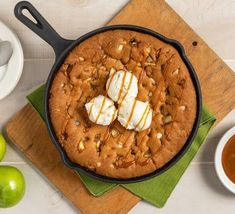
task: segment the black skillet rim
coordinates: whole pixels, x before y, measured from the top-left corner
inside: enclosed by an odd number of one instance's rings
[[[44,104],[45,115],[46,123],[49,133],[53,143],[58,150],[62,159],[66,166],[79,172],[85,173],[85,174],[101,181],[106,182],[120,184],[125,184],[139,182],[147,180],[152,178],[161,174],[176,164],[186,152],[191,145],[197,133],[198,127],[199,127],[202,109],[202,97],[199,80],[193,67],[187,57],[184,50],[183,46],[177,41],[166,37],[156,32],[146,28],[138,26],[132,25],[113,25],[109,26],[106,26],[92,31],[85,34],[74,41],[63,51],[54,64],[51,70],[47,80],[45,93]],[[50,119],[49,106],[50,88],[58,69],[64,61],[65,58],[72,49],[80,43],[92,36],[110,30],[118,30],[116,29],[125,30],[129,30],[151,35],[160,40],[174,47],[178,52],[189,71],[191,77],[195,88],[197,103],[197,109],[196,118],[193,127],[189,136],[186,142],[179,152],[166,164],[162,167],[158,169],[151,173],[142,176],[125,179],[114,178],[100,175],[84,167],[70,161],[66,153],[61,146],[58,140],[54,131],[53,126]]]

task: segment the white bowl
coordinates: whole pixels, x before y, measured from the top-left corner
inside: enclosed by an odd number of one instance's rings
[[[227,176],[223,168],[222,163],[222,153],[225,146],[229,139],[234,135],[235,135],[235,127],[234,127],[230,129],[223,135],[223,136],[219,142],[216,149],[215,156],[215,166],[216,172],[220,180],[225,187],[230,191],[235,194],[235,183],[232,182]]]

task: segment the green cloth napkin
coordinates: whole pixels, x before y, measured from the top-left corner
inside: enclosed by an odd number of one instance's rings
[[[197,135],[194,140],[192,144],[188,150],[182,158],[171,168],[159,176],[156,177],[149,180],[137,183],[120,185],[122,186],[136,195],[158,207],[163,207],[183,174],[198,151],[201,145],[204,141],[215,121],[215,117],[209,112],[204,105],[201,118],[200,125]],[[94,196],[100,196],[118,186],[117,184],[106,183],[94,179],[84,174],[79,172],[78,174],[86,187]],[[32,105],[38,112],[44,120],[43,104],[43,100],[45,87],[44,85],[32,93],[27,97],[29,101]]]

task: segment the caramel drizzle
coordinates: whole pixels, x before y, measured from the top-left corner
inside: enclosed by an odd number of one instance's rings
[[[116,109],[113,113],[111,121],[111,124],[114,120],[114,118],[116,114]]]
[[[104,134],[104,142],[106,142],[109,138],[110,134],[109,136],[109,131],[110,127],[109,125],[106,129],[106,130]]]
[[[140,83],[143,76],[143,69],[141,69],[141,73],[139,75],[138,82]]]
[[[105,105],[106,97],[104,97],[102,103],[101,107],[95,121],[96,124],[98,120],[103,109]]]
[[[149,108],[148,104],[145,109],[143,114],[142,114],[141,118],[135,127],[135,129],[140,125],[146,114],[148,109],[149,109]],[[148,114],[147,113],[147,115],[148,115]]]
[[[125,126],[125,128],[127,128],[130,121],[133,115],[135,108],[137,100],[135,99],[132,106],[131,112],[129,116],[129,117]]]
[[[144,123],[142,127],[141,126],[141,131],[145,126],[147,121],[148,115],[150,111],[150,107],[149,106],[148,111],[146,115]]]
[[[127,137],[124,143],[125,146],[126,143],[129,139],[132,134],[132,132],[130,132]],[[128,155],[127,153],[126,157]]]
[[[141,166],[143,166],[147,165],[150,160],[148,157],[144,162],[139,162],[137,163]]]
[[[134,160],[127,162],[123,162],[122,164],[117,167],[121,168],[127,168],[133,164],[134,164],[135,160]]]
[[[120,106],[126,97],[128,93],[133,80],[134,75],[135,74],[131,73],[131,77],[128,85],[127,91],[124,96],[123,96],[121,101],[120,104]]]
[[[88,115],[90,117],[94,104],[95,100],[93,97],[92,102],[92,104],[89,112]]]
[[[115,72],[114,71],[110,79],[109,83],[107,87],[107,91],[108,91],[110,87],[114,77],[114,75],[117,73]]]
[[[118,102],[119,98],[120,100],[121,93],[123,89],[126,77],[127,72],[126,71],[122,79],[122,83],[120,89],[119,90],[117,102]]]
[[[131,165],[135,163],[134,162],[137,160],[133,160],[128,162],[123,162],[123,164],[117,167],[122,168],[127,168]],[[134,133],[130,131],[123,145],[125,145],[127,141],[128,141],[130,137],[130,136]],[[130,155],[131,150],[131,148],[125,156],[125,159],[128,155],[129,153]]]

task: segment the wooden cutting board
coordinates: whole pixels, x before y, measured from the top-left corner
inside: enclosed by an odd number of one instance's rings
[[[163,0],[131,0],[129,4],[118,13],[108,24],[133,24],[143,26],[154,30],[170,38],[176,39],[182,43],[188,56],[197,72],[199,77],[202,89],[204,102],[215,115],[218,122],[235,107],[235,75],[230,69],[203,41]],[[95,197],[89,194],[78,177],[75,172],[65,167],[61,161],[58,153],[50,141],[45,125],[39,116],[28,103],[22,110],[18,112],[6,126],[6,132],[9,138],[38,169],[78,208],[84,213],[126,213],[141,199],[120,187],[100,197]]]

